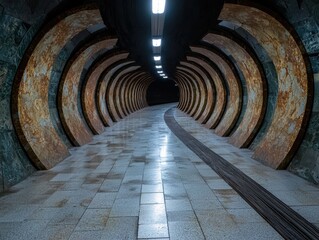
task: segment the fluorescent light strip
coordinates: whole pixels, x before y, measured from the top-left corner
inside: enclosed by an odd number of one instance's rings
[[[161,56],[154,56],[154,60],[156,61],[160,61],[161,60]]]
[[[161,69],[163,67],[159,65],[154,66],[157,68],[155,69]]]
[[[162,74],[164,72],[162,71],[157,71],[158,74]]]
[[[153,14],[160,14],[164,13],[165,9],[165,5],[166,1],[164,0],[152,0],[152,10]]]
[[[161,45],[161,39],[152,39],[152,45],[155,47],[160,47]]]

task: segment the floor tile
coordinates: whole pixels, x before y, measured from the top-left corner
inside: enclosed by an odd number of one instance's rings
[[[75,230],[78,231],[85,231],[98,230],[102,230],[105,228],[107,220],[108,220],[110,210],[108,209],[87,209],[84,213],[77,225]]]
[[[0,223],[0,239],[7,240],[12,239],[17,240],[38,239],[41,232],[45,231],[46,227],[49,222],[50,221],[42,220],[32,220],[28,221],[25,221],[18,224],[16,223]]]
[[[142,224],[144,225],[139,225],[138,230],[138,238],[148,238],[152,239],[161,238],[167,238],[169,237],[167,224]]]
[[[122,182],[122,180],[120,179],[105,179],[101,186],[100,187],[99,192],[115,192],[119,191],[120,186]]]
[[[141,196],[141,204],[159,204],[164,203],[164,197],[163,193],[142,193]]]
[[[167,222],[167,218],[166,213],[165,204],[150,204],[146,205],[141,205],[140,209],[139,218],[139,224],[166,224]]]
[[[173,240],[190,240],[197,239],[195,240],[205,239],[200,227],[197,221],[184,221],[182,222],[169,222],[169,231],[170,239]]]
[[[138,216],[139,212],[140,205],[139,202],[139,198],[136,198],[132,199],[116,199],[113,205],[110,213],[110,217],[123,217],[134,216]]]
[[[194,211],[193,210],[191,211],[171,211],[167,212],[167,218],[169,222],[175,222],[192,221],[197,221],[197,218]]]
[[[163,192],[163,188],[162,184],[143,184],[142,187],[142,193],[161,193]]]
[[[104,235],[105,237],[105,235],[104,231],[74,231],[71,235],[69,239],[67,240],[89,240],[87,239],[94,240],[101,240]]]
[[[120,239],[134,240],[137,239],[137,231],[138,227],[137,226],[138,218],[136,217],[119,217],[115,218],[111,217],[113,218],[109,218],[106,224],[105,230],[103,232],[101,240],[105,240]]]
[[[51,225],[55,225],[59,224],[63,225],[68,224],[74,225],[78,223],[85,211],[87,209],[83,207],[63,207],[59,209],[58,213],[54,215],[51,219],[49,223]]]
[[[171,211],[183,211],[192,210],[192,206],[188,198],[184,198],[186,199],[169,200],[167,200],[165,201],[167,210],[168,212]]]
[[[93,198],[91,202],[88,207],[91,208],[112,208],[114,202],[117,195],[117,193],[116,192],[112,193],[114,192],[109,193],[99,192]]]
[[[69,149],[72,155],[50,170],[37,172],[22,182],[11,188],[10,193],[0,196],[0,240],[56,239],[80,240],[149,239],[252,239],[281,239],[277,232],[246,203],[239,195],[196,155],[177,139],[168,128],[163,119],[164,113],[171,105],[155,106],[135,113],[118,122],[99,136],[94,136],[92,142],[81,147]],[[228,161],[291,206],[304,217],[319,227],[318,207],[319,203],[319,188],[286,171],[275,171],[252,159],[252,152],[248,149],[238,149],[228,144],[226,138],[222,138],[181,112],[175,111],[175,117],[179,124],[212,150],[218,152]]]

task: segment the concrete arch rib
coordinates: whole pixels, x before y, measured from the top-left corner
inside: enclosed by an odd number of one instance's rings
[[[56,57],[65,44],[74,36],[88,27],[89,25],[101,23],[102,21],[98,10],[80,10],[64,17],[54,26],[46,32],[45,32],[34,46],[25,64],[24,69],[19,69],[22,72],[21,77],[17,74],[15,91],[13,98],[13,113],[15,116],[15,125],[20,137],[20,139],[30,158],[39,169],[49,169],[69,155],[68,149],[59,137],[52,123],[48,106],[48,95],[51,71]]]
[[[200,104],[197,109],[193,117],[195,120],[199,120],[199,119],[203,113],[207,104],[207,100],[208,96],[207,91],[207,86],[205,82],[206,77],[204,72],[197,66],[195,66],[192,64],[191,63],[182,61],[181,63],[180,63],[182,67],[186,68],[188,70],[192,71],[197,76],[196,80],[198,81],[199,89],[199,94]]]
[[[200,76],[193,71],[192,69],[188,69],[187,67],[177,67],[177,69],[182,71],[187,80],[191,83],[191,92],[190,101],[191,103],[187,112],[191,117],[194,117],[196,113],[200,108],[201,104],[203,104],[200,97],[200,88],[201,90],[200,83]]]
[[[139,82],[136,86],[135,97],[137,105],[137,110],[139,110],[146,106],[147,105],[146,100],[146,91],[151,81],[150,82],[150,77],[146,76],[144,76]]]
[[[180,110],[185,112],[186,107],[187,105],[188,93],[188,89],[186,84],[181,76],[177,73],[175,76],[176,80],[176,82],[178,85],[180,93],[180,100],[178,105],[177,106]]]
[[[127,113],[129,114],[133,112],[132,99],[131,97],[132,93],[131,89],[134,82],[138,80],[140,78],[140,74],[134,74],[134,73],[130,76],[129,80],[128,78],[125,84],[125,88],[121,91],[123,91],[123,100],[124,106],[126,106]]]
[[[129,55],[126,53],[119,53],[121,54],[111,53],[113,54],[106,59],[101,60],[103,61],[95,64],[87,74],[86,80],[84,85],[82,89],[82,103],[84,115],[91,129],[95,134],[99,134],[103,132],[105,124],[112,124],[108,117],[109,116],[105,103],[104,105],[105,98],[105,94],[101,93],[101,87],[99,81],[101,75],[106,68],[113,63],[119,60],[127,57]],[[100,96],[97,100],[96,96]],[[101,117],[105,115],[105,118]]]
[[[121,113],[120,117],[123,118],[128,115],[128,114],[125,104],[123,96],[123,91],[125,91],[126,85],[129,81],[129,79],[131,76],[135,76],[136,72],[140,72],[139,71],[135,71],[133,72],[129,72],[122,75],[116,83],[114,87],[115,91],[114,95],[113,93],[114,98],[114,102],[118,102],[119,104],[119,109],[121,109]],[[118,114],[120,114],[119,112]]]
[[[224,52],[231,55],[240,69],[244,77],[247,90],[247,107],[241,122],[228,141],[237,147],[248,147],[251,142],[256,135],[261,125],[265,113],[267,92],[266,84],[262,70],[256,61],[247,50],[249,46],[240,46],[235,40],[230,38],[227,34],[211,33],[203,39],[213,44]]]
[[[227,99],[226,98],[226,92],[224,84],[225,80],[222,74],[215,63],[214,63],[207,57],[201,54],[192,51],[191,57],[189,55],[187,59],[192,62],[198,62],[205,70],[209,76],[211,91],[210,96],[208,96],[208,102],[207,107],[204,112],[202,117],[204,119],[202,123],[207,126],[209,120],[213,119],[214,125],[208,128],[215,128],[219,122],[224,112],[226,104]]]
[[[216,125],[216,121],[217,117],[216,115],[212,115],[212,117],[208,120],[207,125],[215,128],[215,134],[222,136],[228,136],[235,125],[238,118],[241,110],[242,96],[242,89],[238,77],[233,70],[225,54],[208,51],[203,51],[197,49],[200,53],[206,56],[217,65],[224,77],[222,80],[225,80],[224,84],[226,84],[228,89],[228,93],[226,107],[225,111],[218,125]],[[207,34],[202,40],[208,43],[213,45],[209,40],[205,39],[211,34]],[[221,87],[225,88],[225,85],[217,81],[220,90]],[[191,49],[196,50],[194,47]]]
[[[186,94],[186,90],[184,85],[185,84],[181,82],[180,79],[176,78],[176,85],[178,86],[180,94],[179,98],[179,102],[178,103],[177,108],[181,110],[184,109],[185,103]]]
[[[115,38],[101,41],[92,45],[88,47],[81,53],[76,58],[69,67],[64,77],[60,83],[59,100],[59,110],[63,125],[72,141],[76,146],[82,145],[88,143],[92,138],[92,134],[91,132],[82,121],[82,119],[78,110],[77,101],[79,92],[78,92],[80,81],[80,77],[83,69],[88,59],[93,56],[102,49],[114,47],[117,39],[113,39]]]
[[[146,73],[140,70],[137,70],[132,73],[126,75],[126,76],[122,81],[124,85],[125,86],[129,86],[125,83],[129,83],[131,81],[135,82],[140,80],[147,79],[146,84],[148,87],[147,81],[151,82],[151,80],[152,78]],[[120,89],[121,87],[119,86],[119,89],[122,93],[119,94],[120,98],[119,101],[123,106],[123,110],[124,110],[128,107],[125,107],[126,100],[124,97],[124,91]],[[147,106],[146,95],[146,91],[144,94],[144,89],[142,94],[141,92],[140,98],[141,106],[145,107]]]
[[[119,81],[120,77],[127,73],[137,70],[141,66],[136,66],[136,64],[132,62],[127,62],[126,64],[120,65],[112,70],[112,72],[108,84],[105,97],[110,114],[113,120],[117,122],[121,119],[123,114],[121,109],[120,108],[120,104],[116,99],[114,95],[116,91],[116,85],[117,81]]]
[[[134,111],[137,111],[141,109],[141,95],[143,91],[142,90],[145,85],[145,84],[148,80],[148,78],[147,77],[143,77],[134,82],[133,86],[131,90],[133,94],[132,95],[132,100],[134,108]]]
[[[187,60],[191,63],[198,63],[203,68],[205,72],[207,77],[205,80],[205,82],[207,86],[207,101],[206,106],[203,112],[198,120],[200,123],[204,124],[206,123],[213,112],[215,108],[216,104],[216,88],[213,79],[213,71],[206,62],[205,62],[198,58],[194,57],[187,57]]]
[[[210,75],[206,69],[200,64],[199,65],[200,60],[196,58],[194,58],[187,56],[187,62],[181,62],[181,65],[189,66],[191,68],[201,76],[201,82],[203,86],[201,89],[203,89],[204,91],[201,90],[201,99],[204,100],[204,104],[200,110],[199,108],[198,116],[194,118],[201,123],[208,119],[207,118],[208,113],[211,113],[212,109],[213,109],[215,104],[214,93],[214,89],[212,86],[212,80]]]
[[[128,55],[126,54],[119,54],[121,55],[116,55],[110,58],[106,61],[104,63],[108,62],[108,65],[103,65],[106,67],[103,71],[99,78],[99,82],[97,91],[96,93],[97,105],[100,116],[103,122],[108,124],[109,127],[115,120],[112,115],[109,103],[107,98],[108,94],[108,88],[113,75],[118,69],[128,64],[132,64],[133,62],[126,59]]]
[[[278,95],[276,107],[270,127],[264,137],[256,148],[253,157],[258,160],[267,164],[274,168],[279,169],[286,168],[300,143],[304,133],[309,117],[309,113],[312,102],[312,95],[310,91],[312,82],[312,77],[308,74],[306,61],[303,55],[303,47],[296,37],[292,35],[292,31],[287,29],[279,20],[265,12],[253,7],[226,3],[220,16],[220,20],[225,20],[241,27],[250,33],[264,48],[274,63],[278,76]]]
[[[196,91],[196,86],[194,82],[190,80],[190,75],[182,71],[178,71],[177,74],[178,78],[183,82],[186,87],[187,93],[185,105],[185,109],[183,111],[188,114],[190,114],[191,110],[193,109],[197,102],[196,100],[197,96]]]

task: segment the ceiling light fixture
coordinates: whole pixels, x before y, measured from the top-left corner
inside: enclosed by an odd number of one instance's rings
[[[155,65],[156,69],[161,69],[163,67],[160,65],[156,65],[156,67]]]
[[[153,14],[160,14],[164,13],[165,9],[165,2],[167,1],[163,0],[152,0],[152,10]]]
[[[154,60],[156,61],[160,61],[161,60],[161,56],[154,56]]]
[[[162,71],[157,71],[158,74],[162,74],[164,72]]]
[[[160,47],[161,45],[161,39],[152,39],[152,45],[155,47]]]

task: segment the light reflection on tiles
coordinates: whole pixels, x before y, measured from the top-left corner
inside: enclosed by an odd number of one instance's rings
[[[171,133],[163,119],[164,112],[173,105],[164,105],[148,108],[131,115],[106,130],[103,134],[94,137],[94,141],[81,147],[71,149],[72,155],[51,170],[38,172],[13,188],[10,193],[0,197],[0,239],[45,239],[56,235],[63,239],[197,239],[247,239],[250,235],[261,238],[281,239],[281,237],[210,168]],[[311,221],[319,225],[318,215],[313,215],[312,208],[306,204],[318,204],[317,198],[318,188],[307,185],[303,181],[280,172],[263,170],[263,166],[249,158],[250,152],[246,150],[239,150],[227,144],[227,140],[216,136],[210,131],[180,112],[176,112],[177,120],[187,129],[213,149],[219,150],[228,160],[238,163],[240,168],[248,174],[252,174],[254,178],[262,180],[264,185],[272,187],[281,196],[288,193],[287,202],[305,204],[296,206],[295,209]],[[308,201],[297,193],[302,186],[312,199]],[[273,186],[272,180],[278,182],[277,187]]]

